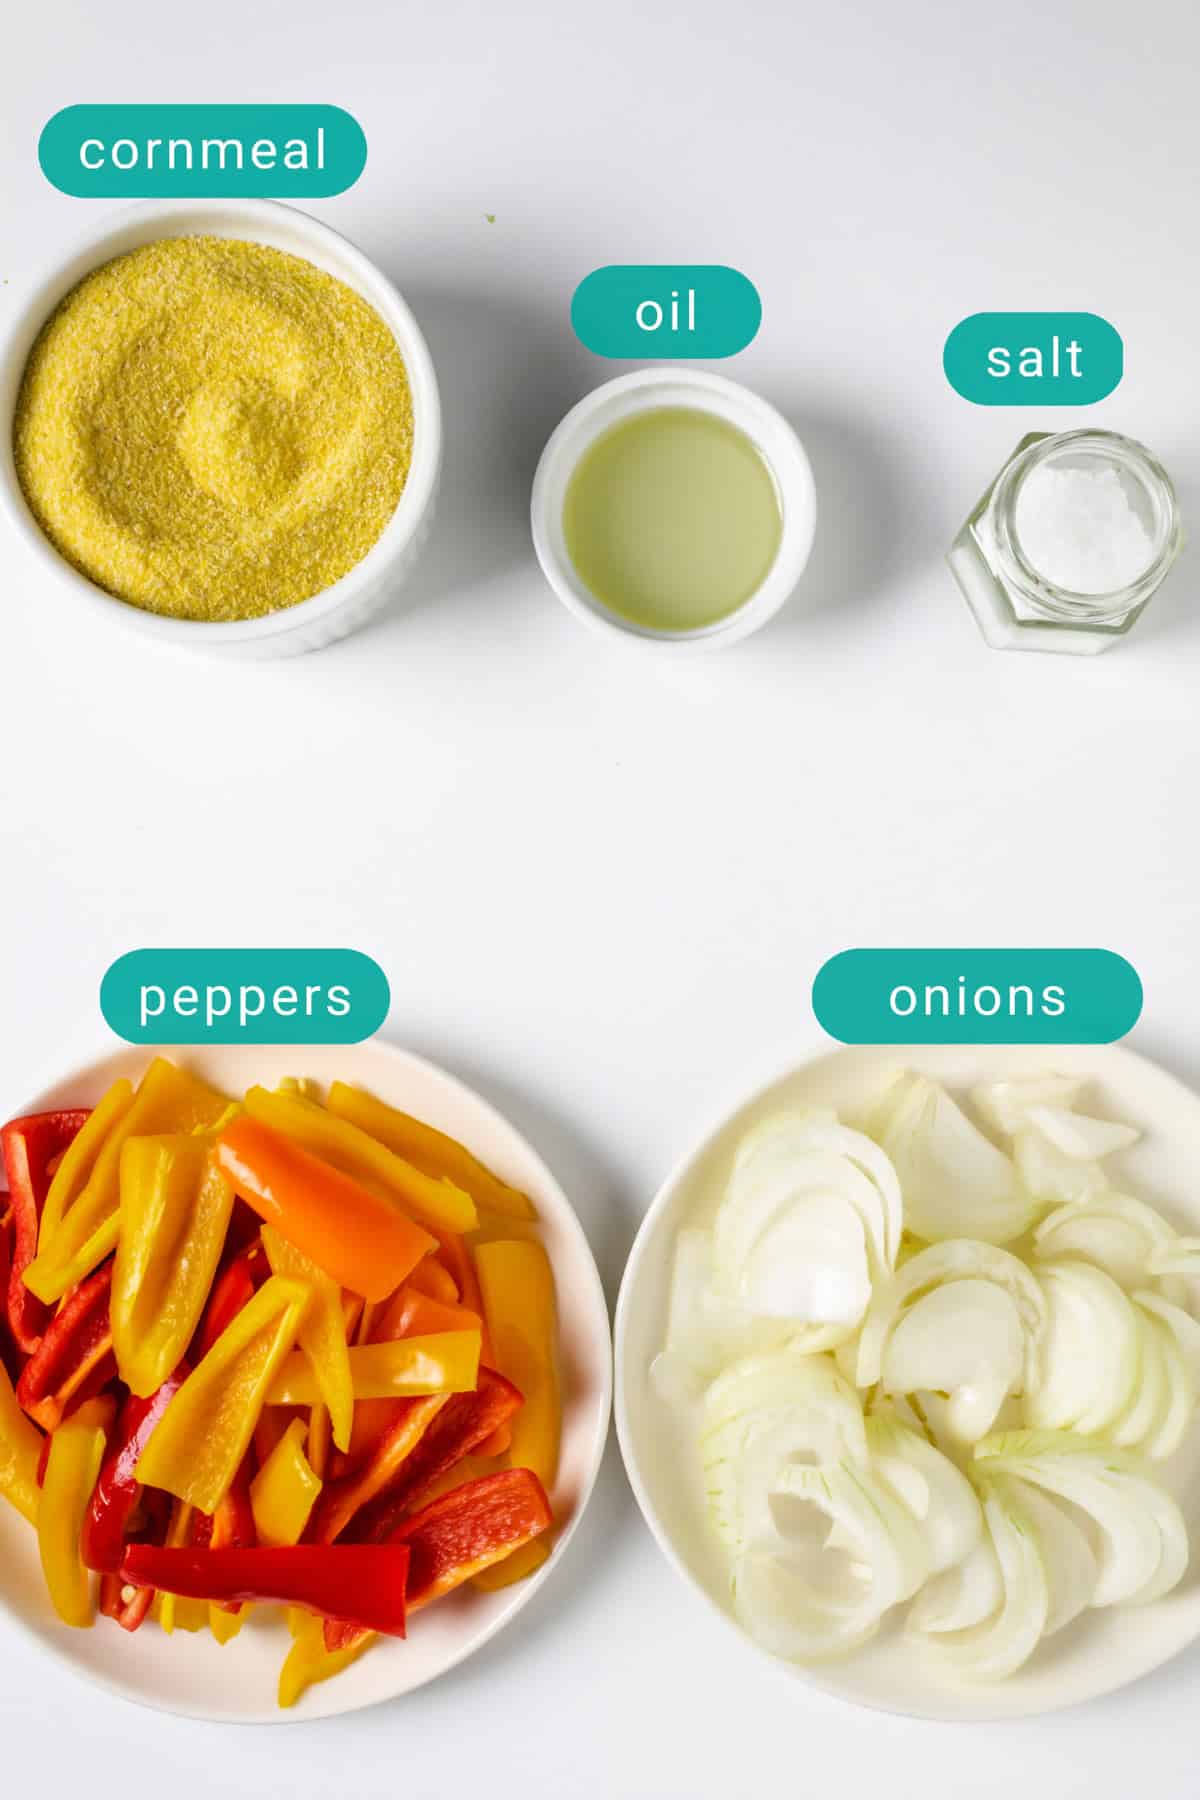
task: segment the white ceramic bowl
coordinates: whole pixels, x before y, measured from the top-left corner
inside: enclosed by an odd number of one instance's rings
[[[534,1150],[491,1106],[452,1076],[414,1055],[376,1041],[354,1046],[122,1049],[67,1072],[51,1086],[10,1106],[3,1116],[96,1101],[114,1078],[139,1075],[154,1054],[164,1054],[232,1093],[260,1080],[270,1086],[288,1074],[355,1083],[461,1139],[502,1177],[526,1191],[534,1201],[556,1280],[564,1402],[561,1460],[551,1500],[560,1525],[549,1561],[528,1580],[492,1594],[463,1590],[413,1618],[406,1642],[378,1643],[351,1668],[313,1689],[289,1712],[275,1708],[278,1674],[290,1641],[280,1619],[252,1616],[235,1642],[222,1649],[208,1633],[163,1635],[150,1621],[131,1636],[103,1618],[89,1631],[74,1630],[57,1620],[45,1592],[34,1533],[13,1509],[0,1501],[0,1626],[22,1630],[65,1669],[90,1678],[123,1698],[186,1716],[228,1722],[283,1723],[345,1713],[411,1692],[463,1660],[499,1632],[558,1570],[594,1485],[607,1437],[611,1403],[611,1338],[606,1301],[586,1237],[561,1188]]]
[[[734,643],[760,628],[779,611],[794,589],[809,559],[816,526],[816,492],[809,460],[795,431],[775,408],[745,386],[703,370],[675,365],[647,368],[616,378],[590,392],[565,416],[547,442],[535,475],[530,506],[533,541],[544,575],[564,605],[589,626],[665,652],[706,650]],[[662,407],[690,407],[710,412],[743,432],[757,447],[774,475],[782,516],[782,537],[772,568],[758,589],[728,617],[690,631],[659,631],[622,618],[605,606],[582,581],[567,551],[562,513],[570,480],[582,457],[602,433],[638,413]]]
[[[256,659],[298,654],[320,648],[358,629],[385,606],[412,568],[431,526],[442,457],[441,411],[436,378],[425,340],[410,310],[390,280],[345,238],[301,211],[267,200],[144,201],[89,227],[54,273],[39,282],[20,310],[0,353],[0,507],[62,601],[171,647]],[[115,257],[165,237],[198,234],[253,241],[302,257],[344,282],[374,307],[395,337],[406,366],[412,396],[414,433],[412,465],[396,511],[367,555],[335,585],[291,607],[245,621],[207,623],[163,617],[110,596],[73,568],[44,536],[26,503],[16,476],[12,448],[12,422],[24,368],[37,334],[64,296],[93,269]]]
[[[806,1667],[779,1661],[746,1637],[729,1607],[728,1565],[706,1524],[698,1452],[675,1409],[661,1400],[647,1378],[651,1361],[663,1345],[674,1243],[680,1226],[708,1221],[730,1172],[735,1146],[751,1124],[784,1106],[831,1107],[852,1115],[880,1090],[889,1072],[911,1066],[960,1089],[982,1079],[1054,1071],[1085,1076],[1104,1114],[1138,1126],[1145,1135],[1133,1149],[1105,1160],[1113,1184],[1155,1203],[1183,1230],[1200,1230],[1200,1201],[1193,1172],[1200,1164],[1200,1098],[1148,1061],[1121,1047],[891,1047],[847,1049],[816,1056],[756,1093],[712,1131],[673,1171],[646,1216],[628,1261],[616,1313],[616,1422],[625,1464],[641,1510],[669,1562],[723,1623],[772,1668],[840,1699],[882,1711],[937,1720],[998,1720],[1048,1712],[1110,1692],[1148,1673],[1200,1638],[1200,1426],[1194,1424],[1185,1450],[1158,1470],[1183,1503],[1194,1545],[1193,1566],[1180,1588],[1152,1606],[1089,1611],[1040,1648],[1028,1664],[1007,1680],[990,1686],[945,1686],[917,1659],[895,1625],[845,1660]]]

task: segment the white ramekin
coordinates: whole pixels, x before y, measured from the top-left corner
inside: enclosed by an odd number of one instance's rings
[[[431,526],[442,457],[441,411],[436,378],[426,342],[409,308],[389,279],[344,237],[299,210],[268,200],[144,201],[90,227],[56,271],[38,283],[25,302],[0,353],[0,419],[3,423],[3,447],[0,453],[0,509],[64,601],[170,647],[258,659],[298,654],[323,647],[353,632],[384,607],[411,570]],[[395,337],[407,369],[413,404],[414,440],[412,465],[396,511],[370,552],[337,583],[309,599],[259,618],[225,623],[179,620],[149,612],[104,593],[60,556],[31,515],[17,479],[12,448],[12,422],[25,363],[39,330],[64,296],[91,270],[115,257],[165,237],[198,234],[255,241],[304,258],[350,286],[375,308]]]
[[[532,488],[531,519],[535,549],[547,580],[565,606],[589,626],[663,651],[705,650],[733,643],[760,628],[784,605],[797,583],[809,558],[816,526],[816,493],[809,460],[794,430],[774,407],[743,385],[699,369],[667,365],[639,370],[609,381],[585,396],[561,421],[543,451]],[[564,503],[570,480],[582,457],[601,434],[638,413],[663,407],[686,407],[706,410],[741,430],[757,447],[774,475],[782,516],[782,536],[773,565],[761,585],[734,613],[712,624],[686,631],[655,630],[623,618],[608,609],[582,581],[567,551],[563,522]]]

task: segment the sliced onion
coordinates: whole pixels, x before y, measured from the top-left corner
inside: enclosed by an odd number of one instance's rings
[[[1132,1295],[1136,1304],[1159,1319],[1168,1327],[1180,1350],[1197,1392],[1200,1393],[1200,1323],[1181,1307],[1163,1296],[1147,1290],[1141,1290]]]
[[[677,1234],[665,1349],[653,1362],[650,1376],[659,1395],[677,1405],[697,1401],[708,1383],[733,1360],[758,1351],[769,1350],[788,1342],[795,1332],[791,1321],[754,1318],[736,1301],[718,1290],[713,1282],[711,1233],[693,1228]]]
[[[1023,1386],[1026,1340],[1021,1315],[1011,1293],[994,1282],[978,1277],[941,1284],[919,1298],[899,1318],[883,1350],[881,1378],[885,1392],[903,1394],[929,1389],[948,1393],[953,1411],[948,1422],[955,1438],[972,1442],[989,1431],[1007,1395]]]
[[[859,1464],[848,1462],[824,1467],[789,1466],[780,1471],[779,1495],[817,1510],[831,1522],[825,1538],[807,1543],[782,1537],[773,1548],[746,1551],[734,1567],[734,1605],[740,1621],[757,1641],[787,1660],[810,1661],[839,1656],[859,1646],[875,1633],[886,1611],[913,1595],[928,1574],[928,1561],[919,1527],[890,1489]],[[833,1587],[832,1574],[842,1562],[846,1577],[842,1593]]]
[[[1002,1135],[1013,1137],[1025,1126],[1031,1107],[1048,1106],[1073,1109],[1085,1084],[1082,1078],[1061,1076],[1040,1077],[1004,1080],[980,1084],[971,1090],[970,1100],[987,1124]]]
[[[1110,1425],[1108,1435],[1118,1448],[1136,1449],[1155,1437],[1165,1423],[1172,1396],[1162,1335],[1166,1330],[1151,1316],[1134,1307],[1134,1315],[1138,1324],[1139,1352],[1139,1372],[1129,1403]]]
[[[1020,1186],[1013,1164],[965,1115],[943,1087],[925,1077],[911,1073],[900,1076],[874,1108],[869,1123],[871,1132],[893,1163],[904,1196],[906,1225],[917,1237],[932,1242],[964,1236],[999,1245],[1019,1236],[1033,1221],[1034,1209]]]
[[[1030,1125],[1040,1131],[1053,1147],[1074,1161],[1097,1161],[1105,1156],[1126,1148],[1137,1142],[1141,1134],[1137,1129],[1123,1124],[1079,1114],[1063,1106],[1041,1105],[1032,1107],[1028,1115]]]
[[[963,1238],[932,1245],[906,1260],[889,1281],[878,1286],[860,1332],[857,1380],[859,1387],[871,1387],[881,1379],[885,1347],[903,1316],[924,1295],[945,1284],[978,1279],[995,1284],[1012,1298],[1025,1336],[1025,1362],[1021,1381],[1028,1381],[1036,1365],[1036,1357],[1045,1319],[1045,1302],[1037,1280],[1017,1257],[988,1243]],[[940,1385],[928,1381],[914,1385],[929,1387]]]
[[[960,1631],[982,1624],[997,1612],[1004,1600],[1004,1580],[999,1560],[989,1531],[962,1562],[931,1578],[915,1597],[907,1619],[908,1630],[920,1635]]]
[[[1036,1128],[1029,1126],[1020,1131],[1014,1139],[1013,1152],[1019,1178],[1024,1190],[1034,1203],[1055,1205],[1088,1200],[1103,1192],[1108,1184],[1099,1162],[1078,1160],[1067,1155],[1053,1144]]]
[[[1029,1424],[1037,1429],[1077,1431],[1086,1434],[1105,1431],[1129,1405],[1138,1376],[1141,1354],[1137,1316],[1127,1296],[1104,1271],[1078,1261],[1042,1264],[1038,1275],[1047,1304],[1047,1321],[1037,1378],[1026,1395],[1025,1404]]]
[[[1189,1554],[1186,1524],[1175,1500],[1142,1472],[1131,1454],[1064,1433],[1033,1432],[1001,1435],[980,1445],[976,1453],[984,1470],[1015,1475],[1073,1504],[1090,1517],[1096,1532],[1097,1578],[1092,1604],[1099,1607],[1123,1603],[1147,1603],[1168,1593],[1186,1572]]]
[[[742,1359],[716,1380],[705,1394],[701,1443],[709,1515],[719,1538],[737,1553],[769,1543],[774,1535],[770,1502],[782,1470],[800,1458],[820,1464],[853,1461],[866,1465],[868,1453],[860,1398],[828,1357],[807,1355],[790,1347]]]
[[[1151,1259],[1150,1272],[1157,1276],[1178,1276],[1190,1279],[1200,1279],[1200,1238],[1192,1236],[1175,1236],[1157,1250]]]
[[[1034,1254],[1043,1261],[1077,1257],[1101,1268],[1127,1290],[1142,1285],[1154,1270],[1155,1257],[1176,1241],[1176,1233],[1164,1217],[1148,1204],[1115,1192],[1105,1192],[1089,1200],[1071,1202],[1057,1207],[1042,1220],[1034,1232]]]
[[[867,1442],[874,1470],[888,1484],[920,1524],[924,1536],[930,1571],[936,1574],[961,1562],[976,1547],[982,1536],[982,1513],[975,1489],[959,1468],[923,1436],[883,1413],[873,1413],[866,1420]]]
[[[1049,1611],[1049,1587],[1034,1523],[1011,1493],[1002,1493],[991,1483],[984,1485],[984,1517],[1002,1576],[1003,1596],[997,1611],[982,1622],[958,1631],[943,1631],[924,1640],[950,1668],[975,1680],[994,1681],[1008,1677],[1030,1657],[1042,1636]]]
[[[1163,1461],[1174,1455],[1180,1447],[1195,1413],[1200,1396],[1195,1378],[1178,1339],[1166,1321],[1145,1307],[1138,1306],[1144,1329],[1151,1328],[1157,1333],[1167,1384],[1168,1398],[1153,1434],[1142,1443],[1145,1452],[1151,1461]]]
[[[1043,1636],[1050,1637],[1063,1628],[1092,1604],[1099,1576],[1097,1558],[1084,1528],[1050,1495],[1016,1476],[993,1476],[991,1486],[1011,1508],[1017,1506],[1034,1528],[1046,1577],[1048,1604]]]

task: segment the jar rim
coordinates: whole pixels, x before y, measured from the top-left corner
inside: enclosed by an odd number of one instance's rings
[[[1167,471],[1143,443],[1122,434],[1086,426],[1069,432],[1038,434],[1026,440],[998,477],[989,511],[997,550],[1005,565],[1004,574],[1041,617],[1080,624],[1118,623],[1148,599],[1170,570],[1182,547],[1183,537],[1177,495]],[[1156,519],[1156,550],[1153,560],[1131,584],[1099,594],[1079,592],[1053,584],[1029,561],[1015,527],[1017,497],[1032,470],[1063,454],[1091,450],[1130,472],[1150,496]]]

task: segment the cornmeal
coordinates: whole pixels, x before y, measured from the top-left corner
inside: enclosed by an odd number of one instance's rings
[[[201,237],[164,239],[96,268],[61,302],[36,341],[23,376],[14,423],[14,454],[19,481],[39,525],[61,554],[99,587],[133,605],[177,618],[208,621],[250,619],[297,603],[332,585],[368,553],[397,507],[412,459],[412,398],[401,352],[380,315],[351,288],[304,260],[257,243]]]

